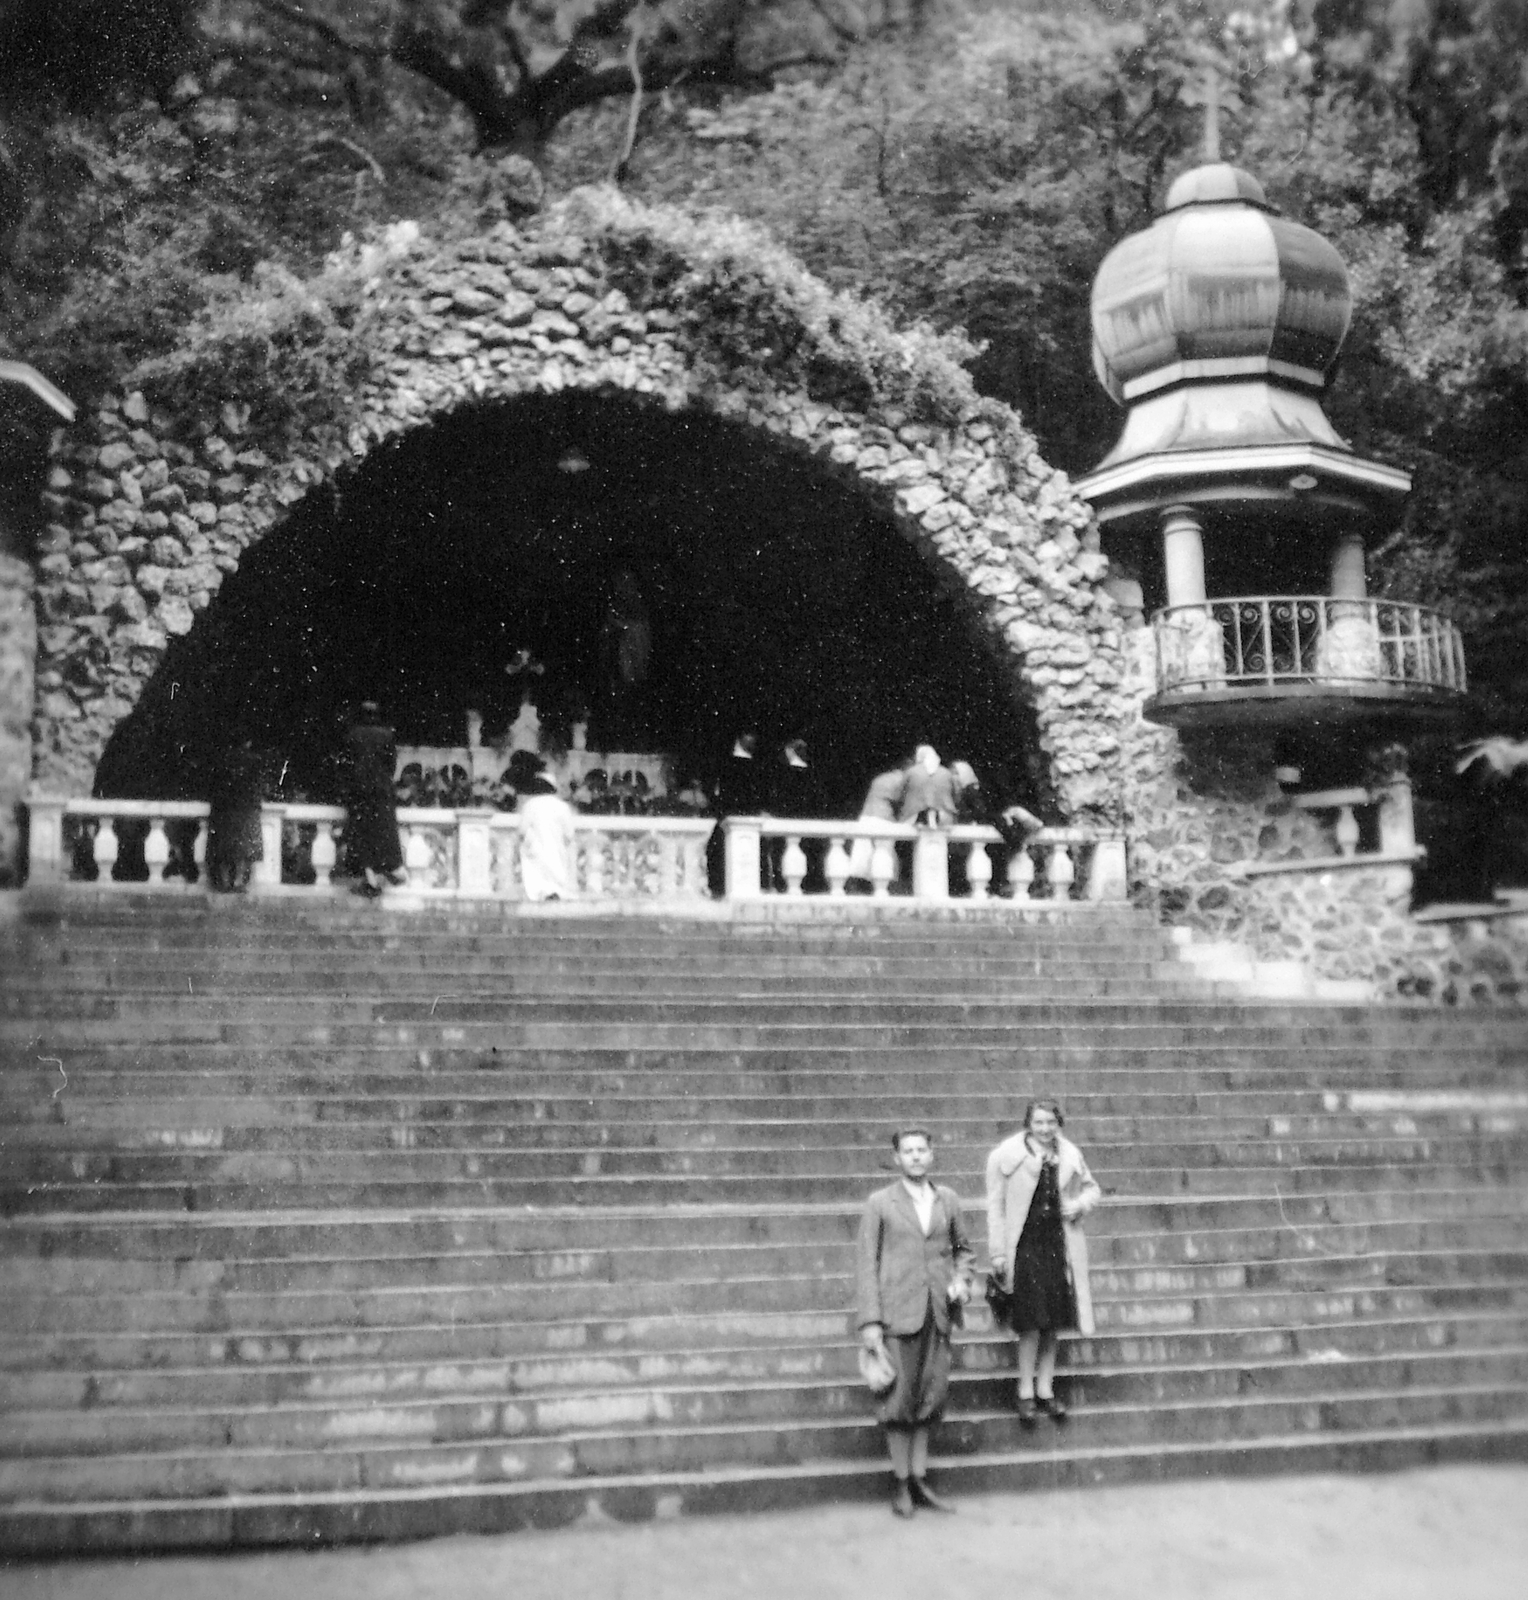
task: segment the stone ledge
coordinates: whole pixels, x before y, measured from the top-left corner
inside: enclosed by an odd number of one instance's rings
[[[1240,862],[1227,864],[1228,875],[1244,879],[1272,875],[1301,873],[1318,873],[1359,868],[1409,868],[1426,857],[1425,848],[1418,846],[1408,850],[1346,856],[1342,855],[1275,862]]]

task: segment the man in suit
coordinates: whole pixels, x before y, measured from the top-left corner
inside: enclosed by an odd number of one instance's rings
[[[880,1401],[878,1414],[884,1428],[894,1476],[893,1512],[910,1518],[917,1505],[940,1511],[952,1510],[926,1484],[929,1430],[942,1414],[948,1394],[951,1363],[951,1326],[969,1297],[973,1253],[963,1224],[960,1200],[951,1189],[931,1183],[932,1141],[926,1128],[906,1126],[891,1137],[899,1179],[868,1198],[858,1237],[857,1266],[858,1324],[865,1349],[885,1351],[897,1379]]]

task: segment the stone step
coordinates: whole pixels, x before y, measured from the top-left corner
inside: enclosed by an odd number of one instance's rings
[[[847,1003],[852,1007],[877,1004],[896,1014],[913,1005],[972,1014],[973,1005],[1053,1006],[1060,1000],[1134,1002],[1150,1006],[1166,998],[1194,996],[1194,987],[1144,973],[1095,969],[1081,974],[988,977],[978,1003],[968,974],[941,979],[897,973],[857,979],[851,987],[804,974],[772,980],[710,973],[615,981],[585,975],[496,977],[443,973],[434,976],[377,974],[365,984],[335,974],[325,987],[316,972],[302,985],[284,976],[265,982],[254,976],[224,981],[205,973],[168,975],[165,982],[85,983],[9,983],[0,1000],[0,1016],[9,1021],[49,1018],[65,1007],[77,1017],[129,1019],[148,1015],[170,1002],[179,1010],[222,1008],[234,1021],[292,1004],[306,1015],[367,1016],[382,1004],[390,1017],[410,1006],[424,1016],[487,1018],[537,1013],[587,999],[597,983],[602,1007],[666,1013],[725,1004],[760,1010],[796,1004],[812,1009]]]
[[[496,992],[468,995],[421,983],[414,995],[380,983],[355,994],[280,989],[267,994],[220,995],[178,991],[174,996],[129,990],[73,997],[68,1014],[53,1018],[54,1029],[96,1027],[114,1021],[193,1026],[221,1016],[235,1023],[278,1020],[284,1008],[291,1008],[290,1028],[326,1021],[416,1023],[483,1028],[509,1021],[617,1020],[657,1028],[679,1021],[701,1026],[779,1028],[788,1017],[794,1027],[844,1031],[900,1024],[927,1034],[946,1026],[988,1029],[1096,1028],[1107,1034],[1125,1030],[1214,1029],[1214,1037],[1233,1041],[1271,1039],[1324,1043],[1350,1042],[1355,1034],[1372,1042],[1415,1046],[1420,1037],[1523,1045],[1523,1028],[1475,1019],[1444,1027],[1432,1013],[1376,1010],[1358,1015],[1324,1005],[1251,1007],[1187,995],[1052,997],[1041,982],[1026,999],[990,982],[937,996],[868,994],[862,984],[822,987],[824,992],[798,996],[813,985],[805,981],[762,994],[666,994],[587,992],[539,996]],[[24,1029],[28,1017],[6,1016],[2,1021],[8,1037]],[[45,1005],[49,994],[43,990],[29,997],[34,1006]]]
[[[647,1423],[638,1433],[620,1429],[532,1439],[499,1428],[501,1407],[480,1407],[480,1430],[442,1443],[408,1436],[403,1417],[393,1441],[367,1445],[344,1437],[324,1439],[311,1448],[223,1444],[110,1455],[45,1455],[0,1460],[0,1500],[43,1498],[57,1502],[154,1497],[168,1500],[223,1493],[325,1492],[448,1483],[471,1484],[708,1469],[749,1464],[791,1465],[821,1460],[884,1461],[880,1432],[857,1395],[859,1414],[796,1420],[785,1429],[774,1419],[726,1424]],[[1528,1383],[1505,1382],[1432,1389],[1349,1391],[1317,1401],[1279,1396],[1091,1406],[1077,1410],[1068,1428],[1022,1436],[1011,1410],[967,1411],[947,1421],[940,1445],[950,1459],[1013,1449],[1021,1439],[1037,1453],[1076,1448],[1093,1438],[1095,1448],[1206,1444],[1293,1434],[1327,1435],[1454,1424],[1520,1422],[1528,1415]],[[393,1408],[379,1408],[368,1420],[377,1428]]]
[[[438,1260],[464,1255],[504,1260],[550,1256],[568,1276],[584,1264],[620,1260],[645,1250],[726,1249],[766,1245],[844,1245],[856,1236],[860,1207],[848,1201],[839,1206],[734,1208],[714,1207],[417,1212],[48,1214],[12,1218],[0,1226],[0,1255],[11,1261],[30,1256],[57,1259],[106,1257],[145,1262],[167,1257],[181,1263],[425,1256]],[[1114,1198],[1091,1217],[1088,1230],[1094,1260],[1224,1259],[1239,1250],[1249,1260],[1340,1248],[1335,1239],[1363,1249],[1382,1236],[1387,1246],[1427,1248],[1433,1239],[1511,1243],[1528,1214],[1528,1188],[1474,1185],[1469,1188],[1358,1192],[1301,1196]],[[978,1246],[985,1238],[985,1212],[974,1199],[966,1208],[968,1229]]]
[[[845,1269],[726,1279],[712,1275],[658,1280],[544,1279],[530,1282],[396,1283],[270,1290],[219,1286],[194,1294],[195,1273],[184,1288],[49,1293],[44,1303],[0,1302],[0,1329],[19,1334],[80,1331],[318,1332],[434,1323],[440,1328],[508,1321],[525,1328],[593,1319],[616,1324],[659,1317],[704,1318],[722,1304],[733,1317],[758,1313],[831,1313],[836,1307],[841,1327],[853,1300],[852,1273]],[[1257,1320],[1331,1317],[1330,1306],[1392,1304],[1403,1309],[1528,1306],[1528,1285],[1518,1252],[1474,1252],[1460,1268],[1450,1267],[1448,1253],[1404,1258],[1391,1279],[1382,1256],[1371,1257],[1365,1272],[1343,1257],[1335,1263],[1217,1264],[1204,1268],[1147,1268],[1100,1271],[1095,1309],[1100,1327],[1181,1325],[1188,1311],[1200,1325],[1236,1326],[1254,1312]],[[709,1262],[697,1261],[697,1271],[710,1273]]]
[[[1104,1100],[1116,1111],[1169,1109],[1191,1114],[1209,1106],[1206,1096],[1261,1096],[1253,1103],[1272,1114],[1356,1104],[1438,1105],[1436,1079],[1446,1076],[1455,1105],[1519,1106],[1512,1064],[1434,1052],[1406,1061],[1389,1052],[1247,1051],[1053,1049],[1022,1056],[1010,1051],[872,1050],[824,1053],[821,1061],[787,1065],[778,1052],[714,1051],[609,1051],[580,1063],[571,1051],[439,1050],[402,1045],[384,1050],[242,1050],[221,1046],[124,1050],[113,1065],[111,1052],[67,1048],[61,1055],[39,1037],[0,1064],[0,1092],[10,1104],[41,1101],[58,1114],[60,1100],[88,1094],[138,1099],[169,1095],[379,1097],[417,1101],[523,1100],[555,1110],[596,1100],[618,1108],[670,1102],[779,1117],[798,1104],[835,1115],[913,1101],[924,1115],[932,1097],[960,1104],[978,1096],[1010,1117],[1037,1090]]]
[[[543,1315],[557,1316],[564,1300],[587,1302],[589,1291],[609,1290],[605,1303],[618,1311],[627,1293],[647,1303],[664,1283],[682,1289],[696,1280],[700,1241],[692,1247],[435,1255],[350,1256],[251,1260],[147,1260],[49,1255],[7,1255],[6,1281],[18,1293],[45,1295],[66,1307],[68,1296],[108,1297],[130,1295],[217,1298],[220,1309],[235,1310],[248,1296],[309,1296],[321,1321],[351,1295],[390,1296],[411,1292],[449,1295],[457,1290],[497,1292],[514,1304],[535,1293]],[[1177,1250],[1141,1256],[1108,1247],[1119,1241],[1100,1239],[1091,1276],[1099,1302],[1253,1287],[1271,1289],[1528,1282],[1528,1248],[1516,1219],[1503,1219],[1497,1230],[1475,1229],[1469,1246],[1404,1245],[1391,1239],[1386,1248],[1342,1249],[1337,1239],[1311,1240],[1298,1253],[1256,1255],[1235,1248],[1243,1233],[1223,1242],[1191,1234]],[[801,1284],[814,1277],[847,1295],[855,1264],[852,1240],[705,1246],[703,1283],[715,1285]],[[309,1300],[293,1298],[291,1311],[306,1310]]]
[[[228,898],[197,893],[149,892],[118,884],[105,891],[81,885],[52,890],[32,888],[22,898],[22,912],[31,927],[72,929],[152,926],[161,932],[175,929],[356,930],[372,935],[412,936],[417,932],[470,933],[489,930],[527,936],[623,935],[634,940],[672,937],[695,938],[719,929],[729,937],[864,938],[956,938],[1028,926],[1063,930],[1099,926],[1120,934],[1134,930],[1160,935],[1161,927],[1148,911],[1115,903],[949,904],[938,906],[904,903],[872,904],[856,897],[834,902],[823,898],[793,903],[770,901],[740,907],[694,906],[536,906],[500,901],[411,901],[406,907],[387,898],[379,904],[343,894]]]
[[[533,1102],[485,1099],[462,1106],[432,1106],[421,1112],[400,1101],[391,1116],[378,1116],[376,1103],[310,1100],[274,1103],[245,1101],[139,1102],[71,1097],[65,1123],[50,1116],[51,1105],[38,1104],[0,1133],[0,1148],[59,1151],[97,1159],[106,1154],[180,1150],[223,1153],[412,1150],[557,1152],[634,1151],[862,1149],[882,1145],[888,1125],[884,1108],[864,1119],[736,1118],[715,1110],[678,1120],[639,1119],[637,1114],[611,1119],[602,1106],[574,1103],[555,1121]],[[1329,1147],[1396,1148],[1419,1143],[1437,1159],[1468,1141],[1483,1150],[1528,1140],[1528,1105],[1515,1112],[1369,1115],[1329,1113],[1297,1116],[1091,1117],[1071,1110],[1071,1136],[1103,1164],[1116,1169],[1145,1159],[1147,1150],[1233,1150],[1232,1164],[1251,1150],[1304,1151]],[[990,1147],[1011,1130],[1011,1106],[1002,1114],[938,1119],[939,1154]]]
[[[307,1401],[337,1406],[499,1395],[537,1396],[737,1381],[750,1384],[834,1377],[858,1384],[855,1339],[694,1346],[681,1352],[619,1346],[500,1360],[462,1354],[433,1364],[401,1359],[280,1359],[252,1349],[247,1360],[187,1339],[186,1354],[203,1358],[198,1365],[108,1363],[92,1358],[106,1348],[126,1354],[151,1346],[120,1334],[60,1341],[59,1356],[79,1350],[91,1360],[0,1372],[0,1410],[164,1405],[197,1408]],[[1200,1384],[1215,1392],[1254,1369],[1277,1368],[1288,1382],[1350,1384],[1366,1364],[1400,1357],[1508,1353],[1520,1364],[1528,1347],[1528,1313],[1485,1313],[1356,1322],[1320,1327],[1071,1336],[1063,1341],[1062,1373],[1073,1394],[1081,1383],[1167,1383],[1191,1395]],[[953,1356],[957,1372],[1012,1379],[1014,1352],[1012,1339],[986,1323],[958,1338]],[[1236,1392],[1257,1387],[1243,1380]]]
[[[568,1139],[535,1138],[542,1128],[505,1122],[492,1129],[469,1128],[462,1140],[415,1139],[408,1124],[369,1143],[366,1124],[272,1130],[275,1138],[188,1139],[91,1148],[90,1141],[33,1140],[26,1126],[9,1129],[0,1148],[0,1181],[49,1183],[97,1179],[117,1183],[292,1177],[305,1182],[345,1181],[370,1175],[378,1152],[387,1152],[389,1178],[423,1181],[481,1178],[531,1181],[579,1176],[749,1175],[753,1177],[894,1176],[891,1152],[881,1137],[884,1122],[857,1137],[842,1127],[825,1127],[808,1144],[791,1137],[758,1139],[739,1127],[720,1124],[562,1126]],[[1178,1138],[1089,1139],[1088,1165],[1122,1183],[1137,1168],[1180,1167],[1198,1169],[1411,1165],[1528,1168],[1528,1130],[1478,1132],[1309,1136],[1205,1137],[1191,1124],[1178,1124]],[[973,1140],[939,1129],[940,1167],[955,1172],[980,1172],[1001,1126],[992,1122]]]
[[[0,1548],[28,1558],[155,1549],[239,1548],[389,1540],[457,1533],[495,1533],[562,1525],[588,1515],[629,1522],[661,1516],[779,1509],[831,1500],[885,1499],[885,1464],[853,1459],[776,1467],[709,1468],[698,1472],[592,1476],[556,1481],[421,1484],[321,1494],[215,1494],[157,1501],[135,1492],[113,1500],[54,1503],[32,1498],[0,1508]],[[1349,1430],[1341,1434],[1296,1434],[1204,1444],[1093,1448],[1059,1439],[1041,1451],[1030,1446],[958,1456],[935,1456],[932,1465],[939,1485],[955,1494],[1074,1487],[1152,1479],[1409,1467],[1452,1461],[1517,1461],[1528,1457],[1528,1427],[1510,1420],[1496,1423],[1453,1423]]]
[[[758,1382],[729,1376],[726,1381],[652,1382],[637,1386],[518,1391],[501,1382],[450,1394],[315,1398],[198,1406],[187,1396],[163,1392],[150,1404],[107,1401],[95,1387],[83,1406],[9,1410],[0,1417],[0,1459],[194,1450],[224,1445],[239,1449],[285,1450],[423,1440],[435,1445],[479,1441],[487,1434],[566,1444],[582,1433],[626,1429],[639,1452],[649,1426],[726,1427],[750,1423],[815,1424],[824,1419],[859,1418],[865,1409],[862,1383],[849,1360],[836,1374]],[[1065,1369],[1060,1385],[1078,1423],[1106,1444],[1121,1416],[1151,1403],[1168,1409],[1210,1403],[1314,1401],[1340,1404],[1348,1395],[1528,1387],[1528,1346],[1351,1358],[1347,1362],[1263,1361],[1248,1369],[1227,1364],[1149,1369]],[[966,1416],[1003,1412],[1014,1392],[1011,1368],[957,1369],[952,1382],[951,1409],[957,1428]]]
[[[121,1274],[148,1285],[166,1271],[181,1275],[215,1266],[219,1283],[246,1269],[351,1271],[418,1270],[439,1277],[458,1269],[502,1281],[526,1278],[652,1276],[651,1262],[693,1262],[696,1249],[718,1262],[748,1251],[851,1251],[859,1223],[855,1211],[710,1212],[693,1208],[678,1212],[574,1212],[444,1217],[426,1213],[370,1221],[356,1213],[283,1223],[264,1213],[252,1218],[60,1215],[12,1219],[0,1227],[0,1257],[8,1261],[7,1279],[18,1284],[53,1274]],[[1486,1189],[1471,1195],[1499,1205],[1464,1217],[1436,1215],[1439,1198],[1433,1190],[1419,1198],[1418,1215],[1328,1220],[1323,1204],[1251,1200],[1220,1206],[1178,1205],[1189,1216],[1164,1216],[1161,1205],[1112,1202],[1089,1219],[1089,1250],[1094,1265],[1283,1260],[1347,1253],[1511,1247],[1522,1241],[1528,1196],[1515,1189]],[[985,1213],[975,1203],[967,1208],[967,1228],[978,1247],[985,1241]]]
[[[590,1173],[558,1178],[530,1179],[485,1176],[408,1179],[369,1171],[352,1181],[306,1177],[297,1162],[282,1158],[279,1170],[251,1167],[245,1175],[143,1182],[88,1180],[40,1183],[22,1178],[0,1182],[0,1214],[129,1209],[204,1211],[284,1207],[328,1210],[347,1207],[604,1206],[847,1202],[887,1175],[868,1167],[858,1174],[839,1171],[810,1174]],[[1118,1180],[1135,1197],[1220,1194],[1270,1197],[1412,1187],[1423,1193],[1460,1186],[1463,1173],[1420,1162],[1311,1166],[1248,1166],[1189,1170],[1177,1167],[1131,1169]],[[1522,1164],[1497,1161],[1470,1176],[1485,1188],[1522,1184]],[[976,1168],[943,1170],[940,1179],[968,1197],[983,1193],[983,1174]],[[1104,1170],[1101,1179],[1107,1195],[1115,1191],[1116,1177]]]
[[[805,1043],[816,1049],[970,1045],[1040,1049],[1089,1033],[1094,1046],[1176,1047],[1208,1037],[1231,1048],[1276,1045],[1288,1050],[1352,1044],[1351,1031],[1329,1021],[1243,1012],[1231,1017],[1194,1017],[1172,1002],[1143,1006],[1100,1000],[1072,1006],[1049,1000],[1027,1003],[1008,998],[978,1002],[829,998],[729,1001],[568,998],[547,1000],[358,997],[313,999],[283,994],[263,1000],[181,996],[171,1008],[152,1001],[112,998],[72,1004],[65,1015],[0,1017],[0,1037],[6,1044],[135,1045],[222,1043],[259,1049],[288,1044],[505,1048],[791,1048]],[[1520,1036],[1498,1041],[1520,1059],[1526,1047]],[[1379,1029],[1361,1035],[1374,1048],[1390,1043]],[[1415,1050],[1423,1038],[1415,1032],[1404,1042]]]
[[[791,1312],[707,1312],[603,1321],[593,1318],[520,1325],[500,1320],[441,1325],[431,1322],[308,1330],[88,1329],[11,1333],[0,1345],[0,1370],[18,1375],[196,1369],[226,1372],[236,1384],[242,1374],[277,1369],[375,1386],[377,1373],[401,1370],[443,1380],[461,1363],[508,1364],[540,1385],[587,1381],[591,1372],[616,1381],[717,1373],[743,1362],[767,1377],[782,1364],[786,1373],[821,1370],[834,1351],[852,1350],[851,1320],[841,1307]],[[1093,1337],[1069,1342],[1078,1359],[1153,1364],[1183,1360],[1253,1360],[1261,1355],[1286,1354],[1327,1362],[1351,1352],[1446,1348],[1455,1343],[1510,1342],[1528,1310],[1504,1295],[1448,1296],[1449,1304],[1433,1304],[1416,1294],[1382,1296],[1372,1291],[1281,1302],[1297,1315],[1280,1319],[1280,1302],[1267,1297],[1239,1322],[1194,1322],[1195,1302],[1158,1303],[1147,1317],[1109,1316]],[[960,1360],[988,1360],[1005,1344],[984,1305],[970,1307]],[[1325,1313],[1312,1321],[1302,1315],[1313,1304]]]
[[[42,1125],[87,1140],[94,1129],[120,1130],[125,1138],[175,1131],[364,1123],[392,1127],[472,1129],[508,1123],[573,1136],[596,1120],[615,1139],[645,1127],[797,1127],[867,1133],[878,1143],[897,1119],[927,1116],[931,1094],[937,1092],[936,1134],[944,1138],[986,1128],[1010,1132],[1028,1086],[962,1071],[950,1074],[946,1091],[903,1090],[898,1073],[886,1071],[872,1100],[868,1087],[854,1094],[836,1073],[821,1087],[809,1078],[797,1084],[738,1073],[713,1093],[660,1091],[637,1092],[640,1080],[631,1075],[587,1076],[583,1090],[571,1072],[549,1081],[512,1067],[468,1072],[422,1069],[415,1073],[341,1075],[332,1070],[207,1070],[189,1085],[183,1072],[82,1067],[72,1058],[0,1076],[0,1106],[9,1125],[27,1124],[39,1139]],[[1518,1127],[1528,1107],[1528,1091],[1461,1085],[1447,1092],[1390,1087],[1274,1086],[1259,1088],[1202,1087],[1191,1073],[1176,1078],[1145,1068],[1119,1074],[1102,1067],[1056,1073],[1065,1087],[1069,1130],[1085,1146],[1093,1135],[1151,1138],[1184,1125],[1219,1135],[1234,1132],[1301,1135],[1319,1129],[1408,1132],[1418,1129],[1489,1133]]]

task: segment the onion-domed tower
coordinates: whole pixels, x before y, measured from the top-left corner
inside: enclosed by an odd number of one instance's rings
[[[1408,474],[1355,454],[1332,427],[1320,404],[1350,324],[1352,301],[1344,263],[1329,241],[1271,207],[1257,179],[1218,160],[1179,176],[1153,226],[1120,242],[1105,259],[1092,286],[1094,362],[1099,381],[1128,412],[1119,442],[1076,487],[1095,509],[1123,596],[1142,582],[1156,594],[1157,687],[1145,714],[1172,725],[1242,722],[1297,724],[1318,717],[1406,717],[1456,710],[1465,689],[1462,649],[1453,624],[1425,608],[1367,599],[1365,543],[1392,526],[1411,487]]]

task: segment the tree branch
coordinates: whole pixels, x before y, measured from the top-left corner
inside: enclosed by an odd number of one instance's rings
[[[258,7],[293,24],[308,29],[335,47],[352,56],[358,56],[377,61],[384,60],[388,53],[386,47],[353,40],[337,27],[326,20],[309,14],[294,0],[254,0]]]
[[[618,184],[624,177],[634,149],[644,94],[642,71],[640,59],[640,32],[634,25],[628,35],[627,67],[633,82],[633,92],[622,147],[613,165],[611,175]]]

